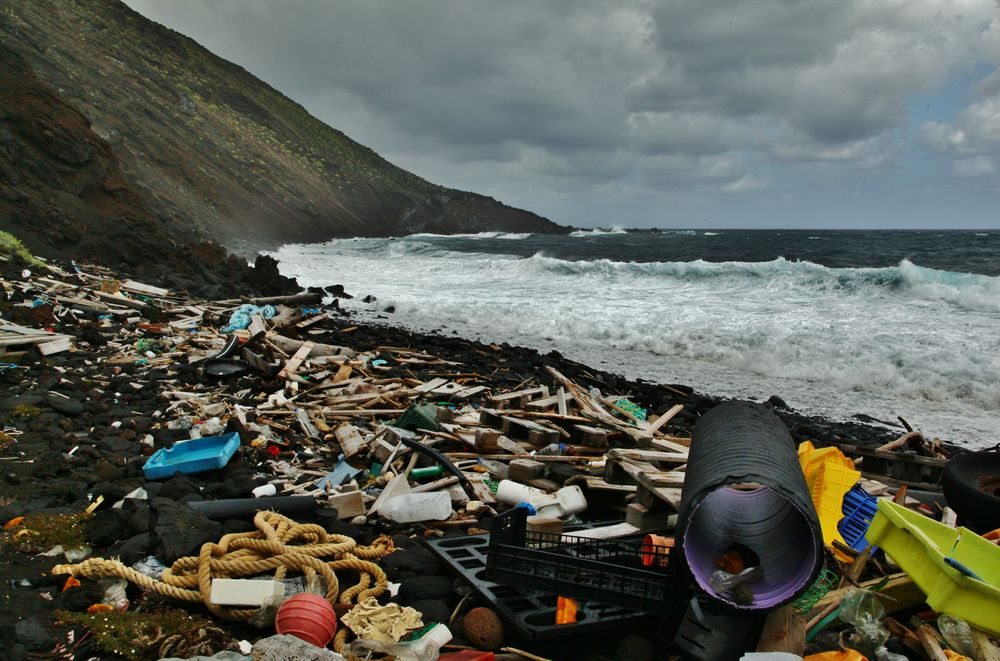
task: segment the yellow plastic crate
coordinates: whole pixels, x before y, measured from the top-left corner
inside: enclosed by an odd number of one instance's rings
[[[842,507],[845,494],[856,484],[860,477],[860,472],[855,469],[853,464],[837,447],[814,448],[811,442],[805,441],[798,447],[798,457],[815,507],[821,524],[824,544],[830,548],[835,540],[846,544],[838,528],[838,524],[843,517]],[[843,560],[850,560],[847,556],[834,549],[835,554]]]
[[[936,611],[963,618],[971,624],[994,634],[1000,634],[1000,548],[964,527],[954,529],[885,499],[879,499],[877,512],[865,537],[870,543],[880,546],[918,586],[927,596],[927,604]],[[946,562],[945,558],[953,559],[979,576],[982,580],[969,577]]]

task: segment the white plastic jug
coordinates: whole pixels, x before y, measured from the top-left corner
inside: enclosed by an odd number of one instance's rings
[[[418,493],[408,493],[396,496],[390,499],[379,507],[379,514],[398,523],[406,523],[431,520],[446,520],[452,515],[451,498],[449,492],[441,491],[442,492]]]

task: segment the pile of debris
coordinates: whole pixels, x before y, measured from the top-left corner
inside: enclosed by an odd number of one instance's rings
[[[11,396],[1,401],[3,497],[4,555],[14,568],[6,595],[22,619],[2,635],[21,653],[61,648],[77,655],[99,652],[123,657],[334,658],[390,654],[402,659],[564,658],[597,650],[607,658],[658,658],[668,651],[691,658],[738,658],[747,649],[804,653],[809,630],[811,649],[841,646],[818,636],[849,593],[836,585],[878,586],[898,611],[924,602],[912,579],[884,559],[828,533],[825,496],[846,512],[849,488],[918,508],[924,501],[906,496],[935,481],[947,460],[941,446],[908,429],[898,440],[875,428],[813,421],[772,405],[753,409],[781,433],[753,471],[741,451],[727,451],[734,470],[726,472],[693,449],[725,444],[691,441],[720,402],[679,385],[634,384],[551,355],[360,324],[319,291],[281,297],[204,301],[129,280],[95,266],[10,273],[3,282],[2,377]],[[806,512],[802,529],[816,533],[816,546],[788,526],[786,542],[806,545],[802,571],[770,568],[775,559],[745,540],[713,540],[713,495],[729,490],[738,495],[717,507],[738,519],[739,493],[776,492],[781,507]],[[822,447],[838,441],[861,470],[838,496],[821,487],[834,473],[806,441]],[[922,628],[884,622],[896,640],[930,650],[936,640]],[[726,585],[691,579],[699,553],[716,565],[705,574]],[[787,598],[764,597],[784,573],[792,573]],[[768,477],[782,452],[798,477]],[[29,576],[39,565],[17,560],[24,553],[43,553],[46,577]],[[287,636],[269,636],[275,630],[313,648],[290,657]],[[627,628],[635,632],[619,640],[601,633]],[[58,608],[58,626],[40,614]],[[787,567],[798,556],[782,547]]]

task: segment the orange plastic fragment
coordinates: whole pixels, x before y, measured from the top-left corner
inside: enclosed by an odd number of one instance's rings
[[[20,515],[19,517],[15,517],[6,522],[3,527],[4,531],[8,531],[22,523],[25,517]]]
[[[575,599],[567,597],[558,596],[556,614],[556,625],[576,623],[577,619],[577,615],[578,605]]]
[[[835,651],[830,651],[814,654],[804,657],[804,661],[868,661],[867,657],[853,649],[847,648],[847,649]]]
[[[949,661],[973,661],[969,657],[959,654],[949,649],[942,650]]]
[[[115,610],[112,606],[106,604],[96,603],[88,607],[87,610],[88,613],[92,613],[105,612]]]
[[[61,591],[64,592],[70,589],[76,587],[78,587],[82,584],[75,577],[69,576],[65,582],[63,586]]]
[[[984,539],[995,542],[1000,541],[1000,528],[995,529],[995,530],[988,532],[983,535]]]
[[[731,574],[740,574],[745,568],[744,562],[739,552],[734,550],[726,553],[714,559],[714,563],[723,570]]]

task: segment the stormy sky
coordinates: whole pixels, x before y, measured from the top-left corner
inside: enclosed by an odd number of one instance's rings
[[[125,0],[129,6],[239,64],[306,107],[314,115],[401,166],[439,184],[484,193],[563,223],[579,226],[670,227],[987,228],[1000,226],[1000,3],[996,0],[668,0],[646,2],[483,0]]]

